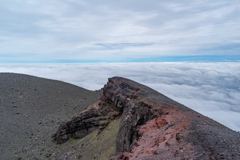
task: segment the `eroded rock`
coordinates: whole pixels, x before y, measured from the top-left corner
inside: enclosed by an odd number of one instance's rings
[[[117,117],[121,114],[111,101],[110,101],[104,96],[102,96],[97,102],[90,106],[85,110],[79,113],[79,114],[68,121],[67,122],[63,122],[58,129],[58,131],[52,136],[53,140],[54,141],[58,144],[60,144],[64,143],[69,140],[70,137],[77,138],[82,138],[84,137],[93,131],[97,129],[100,131],[108,125],[110,121],[114,120]]]
[[[109,79],[108,83],[103,87],[103,95],[101,99],[70,120],[61,124],[58,130],[53,136],[54,141],[60,144],[66,142],[70,137],[77,138],[81,138],[97,129],[103,129],[113,120],[121,115],[121,120],[119,124],[119,129],[116,141],[116,153],[111,159],[134,159],[138,160],[143,159],[216,159],[238,159],[240,156],[240,150],[237,144],[240,144],[239,133],[231,130],[207,117],[204,116],[176,102],[152,89],[131,80],[119,77],[114,77]]]

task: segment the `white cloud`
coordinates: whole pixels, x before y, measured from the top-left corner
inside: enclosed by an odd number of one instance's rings
[[[22,60],[28,58],[29,61],[34,60],[38,60],[43,61],[61,59],[82,60],[90,60],[94,59],[103,60],[125,60],[126,57],[133,59],[138,56],[142,57],[178,55],[217,55],[221,54],[230,55],[234,55],[239,54],[239,41],[240,33],[238,32],[240,24],[240,2],[236,0],[227,1],[223,0],[214,1],[208,0],[198,0],[192,1],[188,0],[180,1],[175,0],[170,2],[153,0],[149,1],[138,0],[128,1],[112,1],[106,0],[100,2],[96,0],[80,1],[70,0],[57,0],[50,1],[44,0],[40,1],[34,0],[28,1],[10,0],[1,2],[0,11],[0,21],[2,22],[0,26],[0,55],[1,59]],[[107,45],[107,47],[103,47],[96,45],[101,43]],[[110,47],[110,44],[115,45],[115,48]],[[147,46],[142,44],[152,44]]]
[[[216,120],[234,130],[240,131],[240,69],[240,63],[235,63],[224,62],[220,63],[101,63],[89,64],[85,63],[79,64],[0,64],[0,72],[11,72],[28,74],[46,78],[55,79],[71,83],[87,89],[94,90],[102,88],[107,81],[109,77],[119,76],[131,79],[146,85],[171,98],[199,112]]]

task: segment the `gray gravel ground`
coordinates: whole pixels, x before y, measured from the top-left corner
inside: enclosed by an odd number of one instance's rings
[[[54,80],[45,79],[27,75],[10,73],[0,73],[0,160],[11,160],[20,158],[25,159],[55,159],[54,156],[58,151],[58,146],[52,143],[51,135],[55,133],[60,123],[72,117],[96,101],[102,95],[102,91],[91,91],[66,83]],[[62,153],[63,156],[68,153]]]

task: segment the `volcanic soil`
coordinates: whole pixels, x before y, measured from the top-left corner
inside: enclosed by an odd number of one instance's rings
[[[99,99],[102,94],[102,90],[96,91],[90,91],[71,84],[66,83],[59,81],[41,78],[27,75],[10,73],[0,73],[0,160],[28,159],[32,160],[37,159],[55,159],[56,155],[62,156],[65,160],[70,153],[66,153],[72,145],[55,145],[52,141],[51,135],[56,131],[59,126],[60,122],[65,121],[88,107]]]

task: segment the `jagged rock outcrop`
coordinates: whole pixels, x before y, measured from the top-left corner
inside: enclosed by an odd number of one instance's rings
[[[105,128],[111,120],[121,116],[121,120],[119,124],[119,129],[116,141],[116,153],[111,159],[153,159],[240,159],[240,134],[231,130],[207,117],[200,114],[176,102],[152,89],[131,80],[119,77],[114,77],[109,79],[108,83],[104,86],[102,98],[97,102],[67,122],[61,124],[58,130],[53,136],[54,140],[58,143],[63,143],[67,141],[70,135],[74,138],[82,138],[94,130]]]
[[[61,124],[56,133],[52,136],[54,141],[58,144],[60,144],[64,143],[69,140],[70,137],[77,138],[82,138],[97,129],[101,132],[101,130],[105,128],[109,123],[121,114],[111,101],[110,101],[104,96],[102,96],[97,102],[90,106],[85,110],[81,112],[76,116],[75,116],[70,120]]]
[[[103,93],[108,99],[112,101],[119,110],[123,112],[123,115],[120,123],[119,130],[116,142],[116,152],[122,152],[127,151],[128,153],[131,149],[131,145],[134,141],[138,140],[139,136],[137,131],[137,127],[144,124],[148,121],[154,118],[161,116],[162,112],[161,112],[159,107],[152,104],[150,101],[151,92],[145,89],[145,86],[139,84],[126,79],[119,78],[115,77],[114,79],[109,79],[109,82],[105,85],[103,89]],[[156,91],[152,91],[153,93]]]

